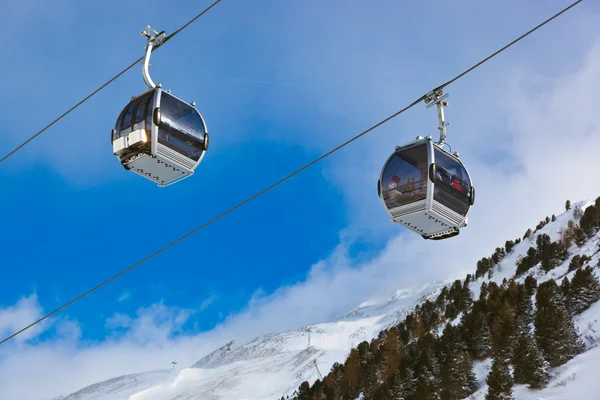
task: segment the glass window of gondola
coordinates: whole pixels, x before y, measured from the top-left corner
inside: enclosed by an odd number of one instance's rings
[[[467,171],[461,163],[436,147],[434,147],[434,159],[436,166],[436,177],[434,195],[434,200],[439,202],[454,211],[461,215],[466,215],[470,205],[469,199],[471,184]]]
[[[123,110],[120,115],[115,126],[113,141],[122,136],[129,134],[136,125],[136,129],[143,128],[145,124],[140,124],[149,113],[151,115],[150,110],[152,103],[154,91],[151,91],[142,96],[139,97],[130,102]]]
[[[427,144],[421,144],[416,146],[396,152],[390,159],[385,167],[381,184],[382,193],[384,201],[389,210],[417,201],[426,199],[427,190],[427,171],[428,161]]]
[[[196,161],[199,159],[202,154],[206,131],[206,128],[198,112],[191,106],[177,99],[166,92],[162,92],[160,104],[161,114],[161,122],[159,126],[159,142],[179,152]]]

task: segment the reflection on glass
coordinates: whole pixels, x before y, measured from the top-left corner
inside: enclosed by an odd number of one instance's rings
[[[168,93],[162,92],[161,99],[161,122],[160,127],[164,129],[168,134],[170,130],[176,130],[187,136],[192,136],[203,144],[206,130],[202,120],[196,110],[191,106],[176,99]]]
[[[206,128],[201,118],[194,108],[189,105],[178,100],[166,92],[162,92],[160,104],[161,112],[161,123],[159,126],[159,134],[158,141],[163,144],[196,161],[200,158],[203,150]]]
[[[151,105],[154,93],[154,90],[141,97],[137,98],[128,104],[122,111],[117,120],[113,140],[115,140],[122,136],[125,136],[132,131],[132,126],[139,122],[143,121],[144,115]],[[138,126],[139,129],[142,126]]]
[[[466,215],[470,205],[470,189],[471,185],[470,180],[465,168],[456,160],[452,158],[447,154],[434,146],[435,155],[436,173],[436,178],[434,194],[434,199],[454,211],[461,215]]]
[[[137,100],[130,103],[125,112],[125,113],[121,128],[120,130],[122,131],[126,131],[125,134],[129,133],[130,132],[131,124],[131,120],[132,114],[139,101]]]
[[[195,141],[188,143],[176,137],[176,136],[165,133],[162,129],[159,129],[158,142],[164,145],[195,161],[199,159],[202,153],[201,145]]]
[[[391,209],[417,201],[425,199],[427,192],[427,173],[428,157],[426,144],[423,144],[404,150],[395,153],[386,166],[384,172],[381,184],[382,186],[382,195],[387,208]]]

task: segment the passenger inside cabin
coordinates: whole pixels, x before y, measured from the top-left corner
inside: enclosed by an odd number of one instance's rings
[[[451,186],[456,190],[462,193],[462,188],[458,179],[456,176],[453,176],[451,182]]]
[[[399,186],[400,178],[396,175],[395,175],[391,177],[391,180],[388,185],[388,189],[397,189],[399,192]]]

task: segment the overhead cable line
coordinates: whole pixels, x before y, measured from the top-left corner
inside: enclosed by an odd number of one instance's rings
[[[2,344],[79,300],[121,276],[187,238],[222,218],[289,179],[351,143],[387,122],[411,108],[423,100],[428,95],[423,95],[410,104],[364,131],[314,160],[255,194],[231,208],[165,246],[143,259],[139,261],[65,304],[40,318],[36,321],[16,332],[1,341],[0,344]],[[456,77],[437,87],[436,89],[443,88],[457,80],[514,44],[554,19],[582,1],[579,0],[569,6],[510,43],[467,70]]]
[[[39,131],[0,159],[0,164],[26,145],[56,123],[65,117],[92,97],[117,79],[129,70],[142,61],[144,57],[142,56],[128,66],[93,92]],[[207,12],[223,0],[216,0],[210,5],[180,28],[167,36],[163,42],[152,49],[154,51],[161,47],[171,39]]]

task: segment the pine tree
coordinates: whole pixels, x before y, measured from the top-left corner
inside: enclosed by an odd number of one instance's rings
[[[565,256],[567,255],[566,250],[560,242],[552,242],[550,238],[547,234],[538,235],[536,242],[537,246],[536,253],[536,259],[541,263],[541,267],[547,272],[558,266],[563,261]]]
[[[527,382],[531,389],[543,389],[547,384],[550,377],[550,366],[549,362],[545,360],[539,348],[532,337],[530,341],[530,346],[528,350],[527,363],[526,369],[527,373]]]
[[[530,269],[534,267],[538,261],[537,256],[537,250],[533,247],[529,247],[526,255],[518,258],[516,263],[517,267],[515,274],[517,277],[525,273]]]
[[[519,284],[517,287],[517,298],[515,308],[515,332],[518,336],[523,332],[529,332],[529,326],[533,321],[533,305],[530,294],[527,288],[524,284]]]
[[[575,231],[576,227],[575,223],[573,219],[570,219],[567,224],[566,228],[561,228],[559,232],[560,236],[560,240],[565,248],[568,249],[572,244],[575,237]]]
[[[567,200],[565,204],[565,210],[568,211],[571,209],[571,204],[570,200]]]
[[[443,400],[448,400],[463,399],[467,397],[475,391],[477,387],[477,381],[473,371],[473,365],[472,360],[467,352],[463,350],[455,350],[448,355],[441,368],[441,383],[440,398]]]
[[[526,232],[523,237],[523,241],[524,240],[531,237],[532,233],[533,233],[531,229],[529,228]]]
[[[463,399],[475,391],[476,387],[476,379],[474,374],[472,361],[469,355],[464,348],[464,343],[461,336],[460,329],[448,324],[445,328],[439,343],[441,355],[440,382],[440,398],[443,400]]]
[[[585,233],[584,232],[580,227],[576,227],[574,231],[574,240],[577,246],[581,248],[586,243],[588,239]]]
[[[483,258],[477,262],[477,266],[476,273],[475,275],[477,279],[484,276],[492,267],[492,263],[491,259],[490,259],[486,257]]]
[[[528,332],[522,332],[519,336],[514,351],[512,359],[514,383],[519,384],[523,384],[527,383],[527,378],[526,371],[527,365],[526,360],[526,356],[528,349]]]
[[[577,221],[583,216],[583,211],[579,205],[576,205],[573,212],[574,219]]]
[[[484,316],[479,322],[479,329],[476,336],[474,337],[475,341],[474,349],[476,353],[476,358],[482,358],[491,355],[492,351],[491,331],[490,327],[487,322],[487,318]]]
[[[468,352],[463,350],[458,353],[457,370],[460,377],[461,392],[460,396],[464,397],[468,396],[477,390],[477,379],[474,373],[473,368],[473,361]]]
[[[341,378],[341,391],[346,398],[356,398],[358,395],[360,386],[360,355],[358,349],[352,349],[344,364],[343,375]]]
[[[511,240],[507,240],[505,243],[505,252],[506,254],[511,253],[515,245],[515,243]]]
[[[491,354],[491,333],[488,321],[488,315],[486,311],[486,305],[485,295],[479,298],[481,299],[474,302],[470,312],[465,314],[460,324],[463,340],[472,357],[476,359],[483,359],[487,357]],[[487,292],[487,285],[482,285],[482,292]]]
[[[455,306],[454,303],[449,303],[446,307],[445,314],[445,318],[451,320],[455,319],[457,317],[458,313],[458,311]]]
[[[514,341],[515,323],[515,312],[508,299],[504,299],[500,304],[493,314],[495,320],[491,327],[492,335],[492,345],[493,353],[491,354],[507,357],[511,350]]]
[[[418,345],[419,353],[415,367],[415,375],[417,379],[415,391],[415,400],[439,400],[440,374],[440,370],[439,361],[436,356],[433,348],[435,339],[429,332],[419,339]]]
[[[565,276],[562,281],[559,289],[560,291],[561,296],[565,299],[567,299],[566,304],[567,308],[571,314],[573,313],[570,302],[571,290],[571,284],[568,278]]]
[[[551,218],[551,221],[554,222],[556,221],[556,216],[553,214]]]
[[[492,258],[492,260],[493,264],[497,265],[503,259],[505,255],[505,251],[504,248],[497,247],[491,258]]]
[[[531,296],[535,293],[534,292],[537,287],[537,281],[532,275],[528,275],[525,279],[524,284],[526,290],[527,296]]]
[[[531,389],[540,389],[546,386],[549,379],[549,363],[545,361],[533,338],[529,332],[522,332],[519,336],[512,360],[514,382],[518,384],[529,384]]]
[[[582,230],[588,239],[589,238],[593,237],[597,231],[598,225],[599,227],[599,222],[597,218],[597,214],[595,205],[589,205],[583,213],[582,217],[580,218],[579,225]]]
[[[303,381],[305,382],[302,382],[297,392],[296,400],[311,400],[311,389],[309,384],[307,381]]]
[[[398,332],[397,328],[393,327],[389,329],[389,330],[383,343],[379,349],[383,352],[382,363],[383,370],[381,375],[383,379],[386,379],[393,376],[397,370],[404,354],[404,350],[401,342],[398,338]],[[358,356],[357,359],[357,370],[360,368],[358,364]],[[355,389],[358,390],[358,385]]]
[[[587,267],[578,269],[575,274],[570,284],[570,288],[568,300],[568,307],[571,312],[575,314],[579,314],[589,308],[594,303],[600,299],[600,283],[595,276],[591,267],[587,266]]]
[[[495,357],[492,363],[492,367],[488,375],[486,380],[488,387],[488,391],[485,396],[485,400],[513,400],[512,389],[514,382],[509,371],[508,364],[504,358],[500,357]]]
[[[568,272],[574,271],[575,270],[581,267],[583,264],[581,261],[581,256],[577,254],[578,255],[574,255],[571,260],[568,268]]]
[[[409,367],[405,366],[401,368],[396,372],[394,384],[392,386],[390,391],[393,399],[405,399],[409,397],[414,391],[416,387],[416,379],[414,375],[414,371]]]
[[[576,332],[571,316],[566,307],[565,302],[555,281],[551,279],[539,285],[536,297],[536,310],[534,322],[535,326],[535,334],[536,340],[550,366],[555,367],[563,364],[578,354],[583,350],[583,345]]]

